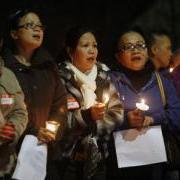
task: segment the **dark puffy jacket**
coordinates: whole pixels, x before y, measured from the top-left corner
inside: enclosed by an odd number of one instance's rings
[[[26,133],[32,133],[32,134],[37,132],[36,130],[40,128],[45,126],[45,121],[52,119],[59,121],[63,121],[66,117],[66,91],[60,80],[57,75],[57,69],[50,55],[43,49],[38,49],[34,54],[31,61],[31,66],[26,66],[21,63],[15,58],[10,50],[6,50],[3,54],[4,61],[6,66],[12,70],[15,74],[22,88],[25,95],[25,101],[27,106],[28,114],[29,121],[28,126]]]

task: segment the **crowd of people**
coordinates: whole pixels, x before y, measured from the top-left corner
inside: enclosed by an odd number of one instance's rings
[[[172,44],[170,36],[163,32],[154,32],[148,36],[139,31],[132,29],[122,32],[116,39],[112,59],[113,65],[111,69],[98,58],[98,39],[94,30],[87,27],[79,26],[73,27],[67,32],[63,49],[60,55],[55,60],[43,46],[44,30],[44,25],[38,12],[30,10],[19,10],[8,17],[8,29],[6,39],[1,34],[0,45],[0,117],[0,180],[83,180],[127,180],[137,179],[142,180],[179,180],[179,168],[169,169],[165,161],[137,166],[128,166],[120,169],[117,163],[117,146],[114,141],[113,133],[131,129],[146,133],[143,129],[150,129],[154,127],[166,127],[170,133],[180,136],[180,89],[179,80],[180,76],[179,49],[172,55]],[[45,175],[35,176],[31,168],[32,164],[21,163],[23,149],[28,157],[32,150],[27,148],[23,140],[30,135],[37,139],[36,149],[42,146],[47,148],[47,157],[43,156],[45,164]],[[137,108],[136,103],[145,98],[149,108],[143,112]],[[32,175],[23,179],[18,166],[24,166],[27,172]],[[165,95],[165,104],[164,104],[161,91],[159,87],[158,76],[161,80]],[[47,122],[59,124],[57,131],[47,127]],[[169,72],[170,67],[174,70]]]

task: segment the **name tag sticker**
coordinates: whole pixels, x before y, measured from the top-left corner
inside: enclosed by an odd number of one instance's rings
[[[3,105],[12,105],[14,102],[14,97],[12,95],[6,94],[2,94],[0,97],[0,104]]]
[[[78,109],[80,107],[78,101],[74,98],[68,98],[67,102],[67,106],[68,110]]]

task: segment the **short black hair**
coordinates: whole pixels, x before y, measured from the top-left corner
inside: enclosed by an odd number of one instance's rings
[[[78,26],[73,27],[67,32],[66,36],[65,45],[66,47],[70,47],[71,49],[75,49],[81,36],[86,33],[88,32],[92,33],[95,37],[96,38],[97,38],[96,36],[96,32],[92,29],[90,27],[84,26],[86,27],[82,26],[78,25]]]
[[[57,56],[56,59],[57,62],[62,62],[66,60],[70,59],[69,54],[67,52],[67,48],[70,48],[72,51],[75,50],[79,41],[79,40],[83,34],[90,32],[91,33],[95,36],[95,37],[98,42],[97,38],[97,34],[96,31],[94,31],[91,27],[87,26],[77,25],[78,26],[74,26],[69,29],[67,33],[66,33],[64,46]]]
[[[141,29],[142,28],[136,27],[129,27],[128,29],[124,29],[124,30],[116,34],[113,44],[113,54],[117,53],[119,51],[118,46],[120,38],[125,34],[131,32],[135,32],[139,34],[144,38],[146,44],[147,38],[146,32]]]

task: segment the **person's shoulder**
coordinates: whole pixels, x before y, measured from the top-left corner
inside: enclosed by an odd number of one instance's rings
[[[2,75],[6,75],[4,76],[9,77],[16,78],[15,73],[14,75],[13,71],[8,68],[4,66],[2,66]]]
[[[58,68],[58,71],[60,78],[66,80],[66,81],[71,79],[73,75],[73,73],[71,69],[70,69],[66,63],[67,62],[69,61],[65,61],[57,64]]]
[[[98,70],[106,72],[110,70],[110,68],[105,64],[101,62],[98,62],[96,63]]]
[[[123,73],[119,71],[115,70],[110,70],[109,69],[108,74],[114,82],[115,79],[115,81],[119,81],[119,80],[123,79]]]
[[[161,78],[163,85],[166,90],[169,90],[170,93],[172,89],[173,90],[175,88],[172,77],[171,76],[169,72],[169,75],[165,74],[162,74],[160,71],[159,74]]]
[[[172,78],[168,68],[166,69],[164,69],[160,71],[158,71],[159,74],[162,79],[168,81],[172,81]]]
[[[1,79],[1,83],[4,87],[8,88],[8,91],[12,93],[19,91],[21,91],[21,89],[18,81],[15,75],[9,68],[2,66],[2,72]]]
[[[49,64],[54,66],[55,65],[55,61],[53,57],[47,49],[43,47],[41,47],[37,49],[34,53],[32,59],[32,65],[37,66],[42,65],[46,65],[48,66]]]
[[[180,78],[180,65],[175,68],[174,69],[172,72],[172,76],[179,76]]]

